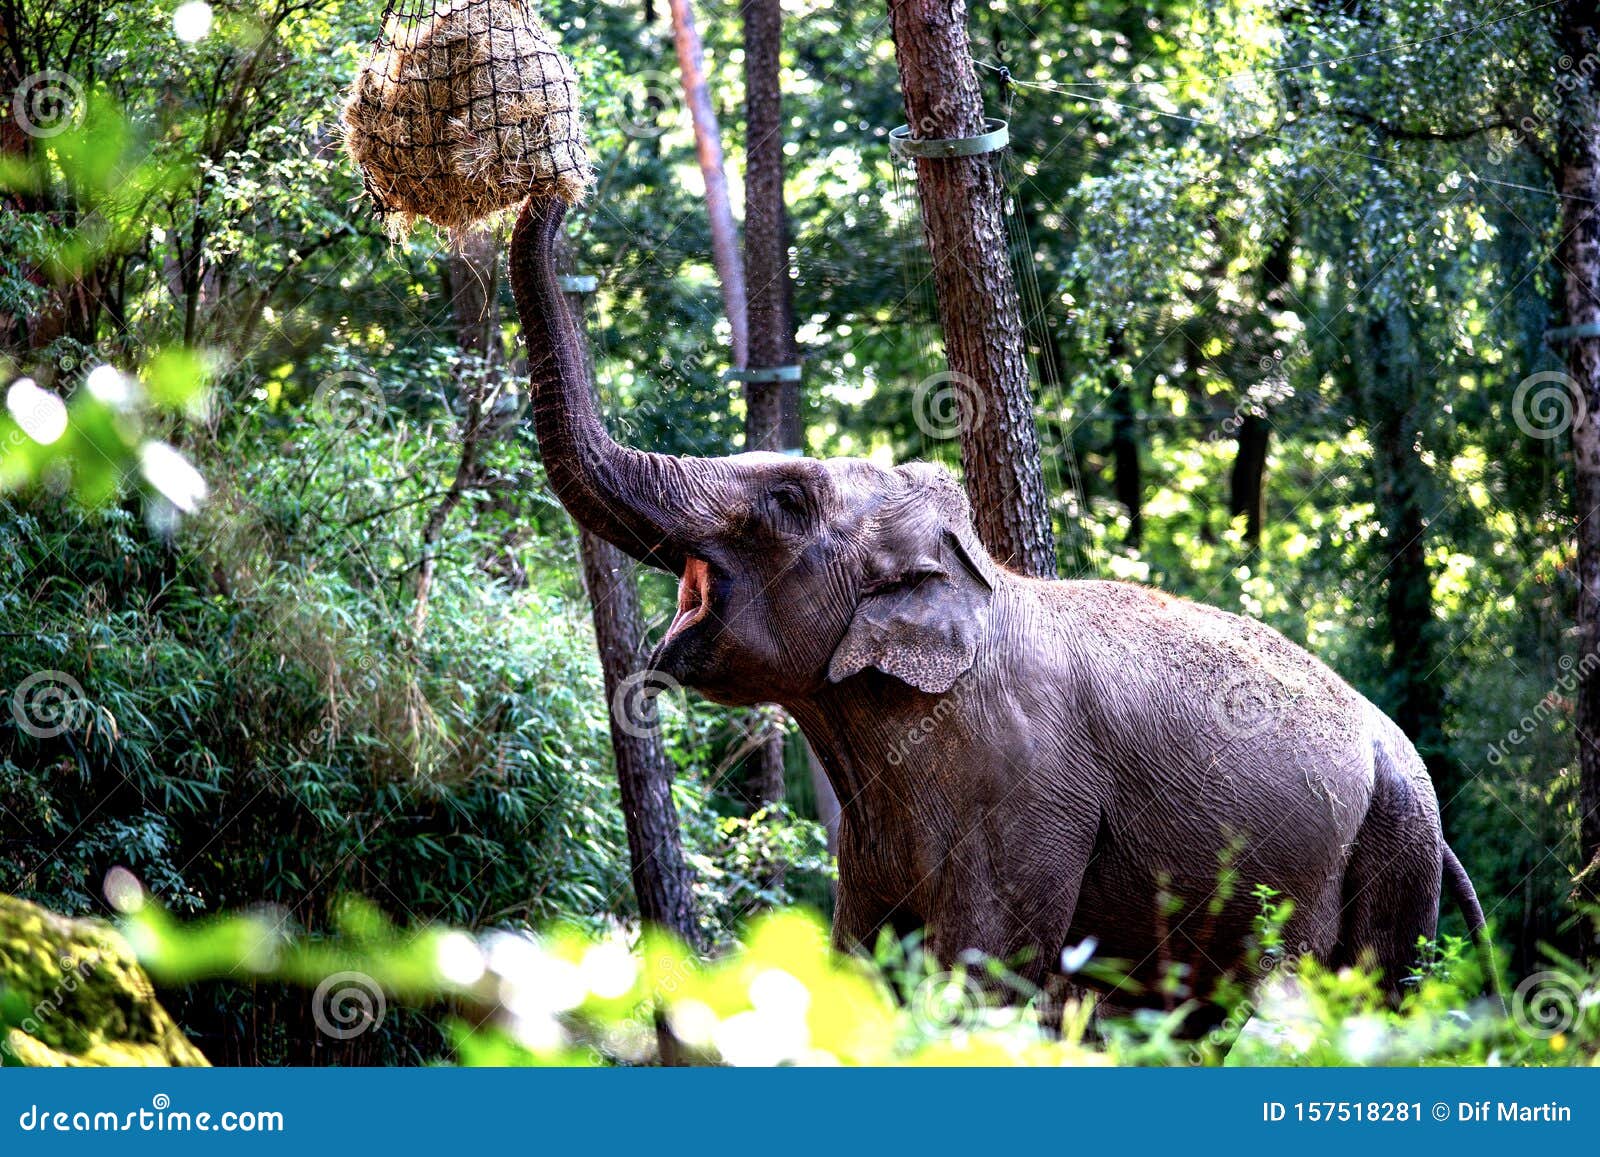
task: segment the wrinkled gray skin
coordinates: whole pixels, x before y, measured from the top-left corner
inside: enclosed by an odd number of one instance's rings
[[[1121,961],[1132,980],[1114,993],[1125,1004],[1153,1001],[1156,981],[1182,964],[1190,993],[1205,999],[1224,975],[1243,974],[1259,904],[1251,890],[1265,883],[1295,902],[1285,935],[1289,948],[1338,964],[1369,954],[1394,984],[1413,965],[1417,938],[1434,935],[1443,872],[1477,920],[1469,885],[1442,840],[1436,798],[1421,760],[1397,726],[1317,660],[1262,624],[1131,584],[1032,580],[997,566],[978,541],[963,492],[940,467],[744,454],[722,459],[670,458],[616,446],[601,427],[578,370],[577,347],[551,273],[551,240],[561,225],[558,207],[533,201],[520,219],[512,246],[512,280],[529,345],[536,427],[553,487],[579,522],[636,557],[683,575],[679,614],[648,665],[724,704],[776,701],[792,713],[821,759],[842,803],[836,940],[843,946],[871,944],[880,928],[925,929],[931,951],[948,963],[970,948],[1017,964],[1025,978],[1046,984],[1066,948],[1094,936],[1100,959]]]

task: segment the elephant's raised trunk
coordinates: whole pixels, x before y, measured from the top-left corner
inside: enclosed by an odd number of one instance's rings
[[[690,461],[619,446],[608,434],[598,413],[585,370],[581,344],[557,278],[555,250],[566,207],[556,199],[533,197],[525,204],[516,223],[509,251],[510,280],[527,345],[534,425],[549,481],[561,502],[579,524],[637,559],[679,573],[691,551],[682,517],[689,486]]]

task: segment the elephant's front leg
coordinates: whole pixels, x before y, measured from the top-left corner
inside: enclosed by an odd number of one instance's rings
[[[903,898],[888,898],[895,889],[885,886],[890,876],[879,856],[879,849],[863,841],[853,819],[853,814],[848,807],[841,812],[838,860],[839,877],[832,931],[833,946],[839,952],[872,956],[883,928],[891,928],[898,937],[913,931],[918,923],[904,906]]]
[[[997,809],[947,851],[941,860],[936,895],[928,921],[927,947],[946,966],[972,960],[975,955],[997,961],[1028,984],[1041,988],[1058,972],[1091,855],[1098,823],[1097,815],[1045,817],[1029,805],[1007,815]],[[1053,839],[1040,840],[1040,831],[1049,831]]]

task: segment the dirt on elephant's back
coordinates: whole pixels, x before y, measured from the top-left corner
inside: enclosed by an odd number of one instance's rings
[[[1051,584],[1057,608],[1070,620],[1077,645],[1099,651],[1106,670],[1116,672],[1121,689],[1138,699],[1128,705],[1150,719],[1167,719],[1173,726],[1215,736],[1218,741],[1270,742],[1275,735],[1298,748],[1356,746],[1365,736],[1368,704],[1360,694],[1317,658],[1273,629],[1258,621],[1131,583],[1088,581]]]

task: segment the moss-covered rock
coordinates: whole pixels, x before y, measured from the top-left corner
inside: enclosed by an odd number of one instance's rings
[[[0,895],[0,1049],[6,1062],[35,1066],[204,1066],[208,1062],[186,1038],[157,999],[152,984],[124,940],[111,928],[95,921],[67,919],[25,901]]]

